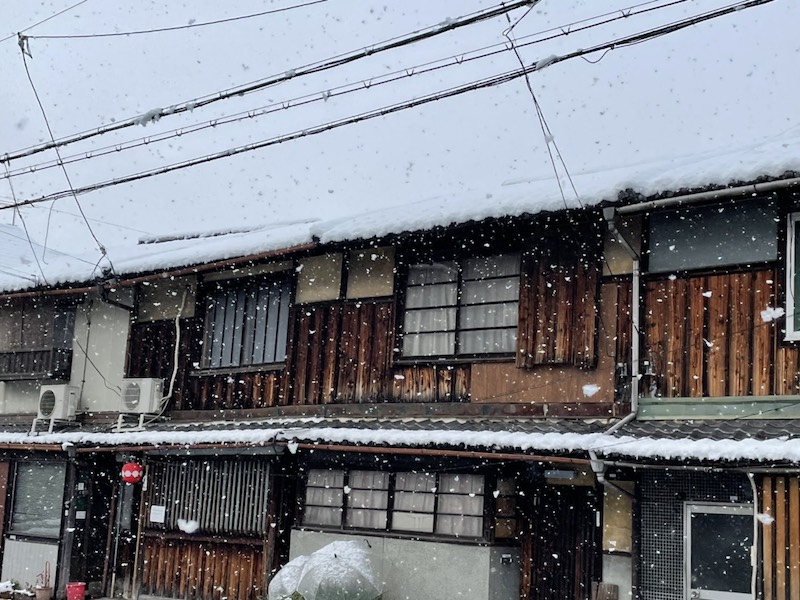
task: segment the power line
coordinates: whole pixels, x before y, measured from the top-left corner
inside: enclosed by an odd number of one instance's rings
[[[98,246],[101,253],[101,258],[106,257],[113,273],[114,269],[113,264],[108,256],[105,248],[96,235],[84,212],[82,207],[78,199],[68,173],[61,159],[59,148],[53,147],[61,165],[63,173],[74,201],[92,237]],[[55,139],[45,110],[35,86],[27,62],[27,56],[25,40],[20,33],[19,40],[22,59],[26,74],[46,125],[51,140]],[[43,259],[46,252],[50,221],[50,216],[48,216],[47,228],[45,236],[44,244]],[[17,211],[23,224],[21,213],[18,209]]]
[[[23,29],[18,32],[9,35],[4,38],[0,39],[0,43],[4,42],[10,39],[17,37],[19,33],[23,33],[67,12],[83,4],[89,0],[81,0],[75,4],[68,7],[52,15],[29,26]]]
[[[63,159],[63,164],[70,164],[116,153],[217,127],[299,107],[356,92],[363,91],[404,79],[494,56],[507,51],[513,51],[518,54],[519,49],[573,33],[637,15],[673,6],[691,0],[674,0],[666,4],[634,12],[637,8],[657,1],[652,0],[622,10],[618,16],[576,29],[570,29],[573,25],[601,18],[616,13],[609,13],[556,28],[560,33],[552,36],[523,43],[519,41],[553,31],[552,29],[521,37],[510,43],[499,43],[413,66],[359,81],[285,100],[257,108],[163,132],[153,135],[136,138],[120,143],[68,156]],[[59,166],[59,161],[47,161],[5,171],[6,175],[0,174],[0,179],[37,172]]]
[[[454,19],[449,19],[439,24],[353,51],[335,56],[324,61],[308,64],[271,77],[190,100],[165,108],[158,108],[139,116],[60,139],[49,142],[15,153],[7,153],[0,157],[0,162],[6,162],[101,135],[107,133],[158,120],[164,117],[191,111],[227,99],[261,90],[289,80],[321,72],[351,63],[361,59],[418,42],[451,31],[500,16],[528,4],[531,0],[515,0],[510,3],[479,11]]]
[[[696,24],[749,8],[769,3],[775,0],[749,0],[666,25],[597,45],[587,49],[579,49],[563,55],[550,57],[523,68],[493,76],[418,98],[298,131],[193,159],[74,189],[54,193],[16,203],[14,206],[26,206],[86,193],[167,173],[207,163],[301,138],[310,136],[426,104],[443,99],[482,89],[498,86],[554,64],[596,52],[636,44],[672,33]],[[11,207],[0,206],[0,211]]]
[[[77,39],[100,38],[128,36],[176,31],[194,28],[227,23],[259,17],[306,7],[316,4],[325,2],[328,0],[313,0],[306,3],[240,16],[199,23],[190,23],[185,25],[123,32],[116,32],[89,34],[61,35],[28,36],[32,39]]]

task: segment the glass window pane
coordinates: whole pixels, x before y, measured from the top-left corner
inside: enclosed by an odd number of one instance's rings
[[[406,311],[404,325],[406,331],[410,333],[446,331],[454,331],[456,327],[456,308],[448,309],[431,309]]]
[[[394,530],[422,532],[433,532],[433,514],[415,513],[408,513],[396,511],[392,515],[392,524],[391,528]]]
[[[434,491],[436,486],[436,477],[434,474],[426,473],[402,472],[396,474],[396,480],[395,487],[397,490],[416,491]]]
[[[308,486],[327,487],[343,487],[344,483],[344,471],[341,470],[311,469],[308,476]]]
[[[55,538],[60,537],[65,477],[65,464],[55,464],[28,462],[19,462],[17,468],[14,496],[14,508],[10,530],[16,534]]]
[[[340,526],[342,522],[342,508],[334,508],[306,506],[303,520],[304,524],[311,524],[327,526]]]
[[[450,495],[442,494],[439,499],[438,512],[442,513],[460,515],[483,515],[483,495],[477,495],[472,496],[466,495]]]
[[[351,490],[348,496],[348,508],[362,508],[383,509],[387,508],[388,500],[388,491],[384,490]]]
[[[459,341],[459,354],[507,353],[513,353],[516,349],[516,328],[510,329],[501,329],[497,330],[493,329],[486,330],[466,331],[460,334]]]
[[[324,506],[333,506],[342,507],[343,490],[334,488],[318,488],[308,487],[306,493],[306,503],[311,505]]]
[[[466,537],[473,537],[477,538],[483,536],[483,519],[480,517],[467,517],[447,515],[438,515],[436,533],[447,535]]]
[[[457,285],[454,283],[444,283],[442,284],[408,287],[406,293],[405,303],[407,308],[439,307],[444,306],[455,306],[457,302]]]
[[[466,474],[460,473],[458,474],[441,474],[440,479],[441,492],[446,493],[477,494],[483,494],[484,488],[484,476],[480,475]]]
[[[462,305],[478,304],[488,302],[512,301],[517,302],[519,295],[519,277],[510,278],[494,279],[479,281],[471,281],[463,283],[463,288],[461,300]]]
[[[375,529],[386,529],[387,517],[387,511],[383,510],[355,509],[347,511],[347,525],[353,527]]]
[[[373,471],[355,470],[350,472],[349,479],[350,488],[373,489],[388,489],[388,473],[379,471]]]
[[[696,589],[700,588],[719,591],[751,593],[751,565],[750,558],[752,542],[753,520],[751,515],[737,515],[694,513],[691,517],[691,588]]]
[[[458,269],[456,264],[451,261],[446,262],[439,262],[428,265],[415,265],[410,267],[408,277],[408,285],[427,285],[437,283],[458,281]]]
[[[406,356],[430,356],[453,355],[455,346],[455,333],[449,333],[421,334],[412,334],[404,335],[403,340],[403,354]]]
[[[491,277],[495,277],[511,275],[518,275],[520,272],[520,262],[519,255],[514,254],[508,255],[499,255],[487,257],[480,257],[468,259],[464,261],[463,272],[464,279],[483,279]]]
[[[650,272],[664,272],[706,267],[714,267],[776,260],[778,223],[776,206],[769,199],[760,198],[743,202],[731,203],[725,206],[718,205],[657,212],[650,216],[650,243],[648,264]]]
[[[412,512],[418,512],[433,513],[435,497],[433,493],[399,491],[395,493],[394,504],[394,508],[397,510]]]
[[[515,301],[514,303],[494,304],[482,306],[476,306],[464,307],[461,311],[459,327],[461,330],[468,329],[495,327],[515,327],[518,319],[518,305]]]

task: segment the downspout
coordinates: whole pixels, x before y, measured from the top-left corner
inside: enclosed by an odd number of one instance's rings
[[[605,474],[606,465],[604,461],[598,458],[596,452],[592,450],[589,450],[590,462],[592,470],[594,473],[598,482],[599,483],[608,489],[620,495],[629,497],[630,498],[635,498],[635,494],[619,486],[613,482],[606,479]]]
[[[754,476],[752,472],[748,472],[747,476],[751,486],[753,497],[753,544],[751,552],[751,565],[752,569],[751,580],[751,590],[752,598],[756,598],[757,588],[758,552],[759,538],[759,504],[758,491]]]
[[[639,336],[640,326],[640,258],[638,254],[616,226],[616,218],[617,210],[613,207],[603,208],[603,215],[607,223],[610,232],[632,258],[631,339],[630,405],[630,413],[621,420],[609,428],[605,433],[612,434],[637,417],[638,409],[638,396],[640,340]]]

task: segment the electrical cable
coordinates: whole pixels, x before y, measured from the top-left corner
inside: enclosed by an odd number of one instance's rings
[[[85,153],[70,155],[65,160],[66,164],[88,159],[154,143],[240,121],[246,118],[254,118],[282,110],[286,110],[362,90],[366,90],[411,76],[428,73],[440,69],[463,64],[513,50],[507,43],[503,42],[468,51],[356,82],[316,92],[258,108],[164,132],[151,136],[144,136],[118,144],[101,148]],[[516,48],[522,48],[610,23],[615,21],[674,6],[692,0],[673,0],[669,3],[635,12],[633,10],[652,3],[657,0],[651,0],[611,13],[607,13],[524,36],[516,40]],[[11,175],[25,174],[58,166],[58,161],[48,161],[10,170]],[[7,162],[38,146],[33,146],[0,157],[0,162]],[[519,41],[529,39],[553,31],[560,33],[551,36],[523,43]],[[610,15],[616,16],[575,29],[571,29],[574,25],[597,20]],[[83,140],[69,141],[68,137],[55,141],[64,146]],[[466,57],[480,52],[485,52],[476,56]],[[447,61],[455,61],[448,64],[439,64]]]
[[[18,37],[19,33],[23,33],[38,26],[75,8],[83,4],[89,0],[80,0],[79,2],[64,9],[27,27],[9,35],[4,38],[0,39],[0,43],[4,42],[13,38]]]
[[[494,18],[528,4],[530,0],[514,0],[513,2],[470,14],[454,19],[448,19],[442,23],[360,49],[332,57],[323,61],[308,64],[271,77],[173,105],[167,108],[155,109],[137,117],[125,119],[110,125],[103,126],[57,141],[55,139],[22,152],[7,153],[0,157],[0,162],[6,162],[108,133],[158,120],[164,117],[191,111],[224,100],[267,88],[283,82],[342,66],[373,55],[392,50],[470,25]],[[20,34],[20,42],[29,38]]]
[[[32,39],[82,39],[93,38],[126,37],[137,35],[158,33],[175,31],[239,21],[292,10],[302,8],[316,4],[327,2],[327,0],[312,0],[305,3],[251,14],[228,18],[199,23],[190,23],[186,25],[124,32],[115,32],[91,34],[57,35],[29,36]]]
[[[752,7],[769,3],[775,0],[749,0],[737,4],[672,23],[666,26],[649,30],[600,44],[587,49],[579,49],[563,55],[550,57],[524,68],[489,77],[402,103],[392,105],[280,136],[188,160],[71,190],[57,192],[16,203],[16,207],[31,205],[95,191],[102,189],[180,170],[301,138],[306,137],[397,112],[473,91],[497,86],[560,62],[584,56],[594,52],[622,47],[663,36],[699,23]],[[11,206],[0,206],[0,210],[11,208]]]
[[[75,202],[88,230],[98,247],[101,253],[101,260],[104,257],[108,260],[112,273],[114,272],[113,264],[105,248],[96,235],[84,212],[82,207],[78,199],[66,168],[63,164],[58,147],[53,148],[57,155],[62,168],[63,173]],[[19,39],[22,59],[26,74],[39,107],[51,139],[54,140],[54,136],[45,110],[35,86],[28,66],[26,57],[31,55],[27,52],[24,38],[20,35]],[[44,243],[43,259],[46,252],[49,232],[50,216],[48,216],[47,227]],[[22,220],[21,212],[17,211],[21,220]]]

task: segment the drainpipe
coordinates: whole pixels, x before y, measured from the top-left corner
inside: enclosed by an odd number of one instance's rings
[[[640,327],[640,257],[616,226],[616,218],[617,210],[613,207],[603,208],[603,215],[607,223],[610,232],[629,254],[632,260],[632,288],[631,311],[631,344],[630,403],[631,411],[628,415],[608,429],[606,433],[612,433],[618,430],[631,421],[636,418],[638,410],[638,392],[640,341],[639,335]]]
[[[635,494],[617,485],[613,482],[606,479],[605,475],[606,465],[604,460],[598,458],[596,452],[593,450],[589,450],[590,462],[591,467],[597,479],[598,483],[618,494],[631,498],[635,498]]]

